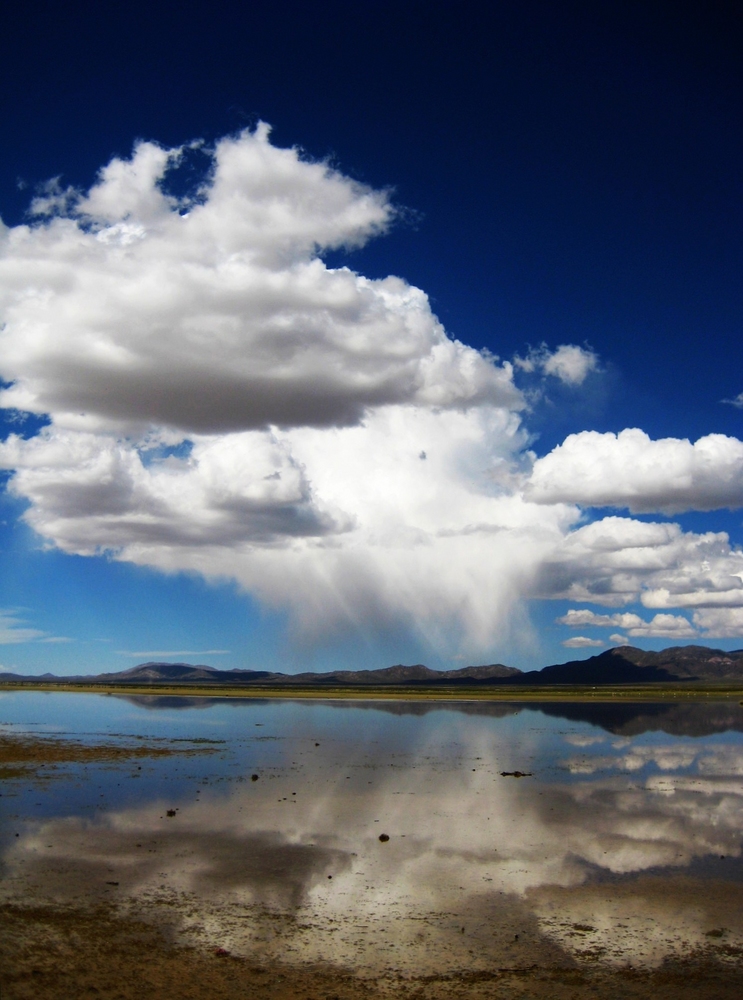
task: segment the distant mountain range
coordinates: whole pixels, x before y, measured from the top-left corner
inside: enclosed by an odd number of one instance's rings
[[[0,682],[53,682],[124,685],[199,685],[315,687],[372,687],[499,686],[589,685],[685,682],[743,682],[743,649],[729,652],[702,646],[691,645],[666,648],[659,652],[647,652],[631,646],[617,647],[586,659],[547,666],[540,670],[525,672],[500,664],[464,667],[456,670],[437,671],[420,664],[411,666],[399,665],[377,670],[343,670],[294,674],[248,670],[220,670],[210,666],[179,663],[148,662],[120,672],[70,677],[59,677],[51,674],[25,676],[9,673],[0,674]]]
[[[61,680],[65,682],[127,684],[205,684],[274,686],[278,685],[297,686],[317,685],[328,686],[371,686],[446,683],[490,681],[521,676],[521,671],[500,664],[473,666],[447,671],[437,671],[420,664],[409,666],[399,665],[377,670],[343,670],[327,672],[307,672],[296,674],[248,670],[220,670],[210,666],[181,663],[148,662],[120,672],[60,678],[51,674],[29,677],[6,673],[0,675],[0,680],[35,680],[39,682]]]

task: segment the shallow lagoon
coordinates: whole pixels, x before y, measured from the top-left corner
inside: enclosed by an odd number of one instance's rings
[[[1,901],[82,906],[104,903],[171,927],[181,942],[207,949],[221,948],[260,962],[329,963],[370,977],[398,972],[406,976],[439,975],[454,971],[593,963],[647,968],[702,953],[728,965],[743,958],[743,710],[738,704],[513,704],[146,698],[18,691],[0,694],[0,731],[128,746],[161,744],[188,751],[164,757],[61,764],[3,781],[0,814]],[[501,772],[529,772],[519,779]]]

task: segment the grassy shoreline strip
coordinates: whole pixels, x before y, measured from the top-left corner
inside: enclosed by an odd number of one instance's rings
[[[199,698],[342,700],[464,701],[507,702],[548,701],[647,701],[651,702],[680,701],[734,700],[743,699],[743,684],[728,684],[675,687],[667,685],[605,685],[599,686],[557,685],[546,687],[500,688],[424,687],[412,689],[406,686],[356,686],[350,687],[288,686],[220,686],[192,684],[115,684],[72,682],[26,682],[0,681],[0,692],[22,691],[70,692],[121,695]]]

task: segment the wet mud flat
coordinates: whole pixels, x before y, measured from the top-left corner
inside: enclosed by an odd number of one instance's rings
[[[145,741],[129,736],[119,741],[95,742],[89,743],[60,736],[42,736],[0,731],[0,780],[46,776],[61,765],[87,763],[122,763],[132,759],[168,757],[175,755],[190,755],[216,752],[217,748],[206,740],[176,740],[162,739],[157,742]]]
[[[178,945],[167,931],[151,923],[120,916],[111,908],[82,909],[0,905],[0,995],[6,1000],[66,1000],[93,996],[122,1000],[235,1000],[256,997],[278,1000],[381,1000],[394,996],[408,1000],[446,1000],[450,998],[583,1000],[588,998],[682,1000],[738,1000],[743,989],[742,970],[718,961],[714,954],[700,952],[685,959],[667,962],[657,969],[609,969],[592,963],[543,966],[517,964],[475,972],[463,969],[437,975],[404,976],[391,972],[369,978],[327,965],[299,966],[283,963],[263,964],[221,951]]]

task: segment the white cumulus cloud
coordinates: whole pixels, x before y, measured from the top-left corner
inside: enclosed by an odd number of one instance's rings
[[[629,636],[638,637],[692,638],[698,635],[698,631],[684,616],[658,613],[649,622],[632,612],[622,612],[609,615],[596,613],[588,609],[570,609],[565,615],[557,619],[558,623],[573,627],[619,627]],[[623,636],[610,636],[611,640],[623,640]]]
[[[527,496],[535,502],[544,503],[566,502],[590,506],[625,507],[636,513],[659,511],[669,513],[691,510],[708,510],[743,507],[743,441],[720,434],[704,436],[692,445],[691,441],[671,438],[654,441],[637,428],[624,430],[618,434],[586,431],[571,435],[551,452],[536,461],[527,490]]]
[[[678,607],[689,607],[743,605],[743,551],[731,544],[726,532],[685,533],[678,524],[665,522],[641,522],[631,518],[609,516],[569,532],[542,565],[535,587],[537,595],[617,607],[640,601],[645,607],[663,610]]]
[[[266,125],[198,149],[210,166],[195,195],[178,198],[168,193],[170,176],[196,146],[169,149],[141,141],[129,159],[113,158],[87,193],[51,182],[37,195],[32,222],[0,231],[0,367],[2,407],[48,415],[49,425],[31,439],[13,433],[0,446],[0,467],[11,471],[8,490],[28,504],[24,519],[43,537],[67,553],[108,556],[169,572],[187,571],[234,581],[269,606],[284,609],[305,638],[406,627],[431,644],[468,656],[523,628],[522,597],[556,597],[614,607],[638,601],[657,609],[743,606],[743,556],[723,533],[685,534],[679,526],[612,517],[582,526],[579,503],[596,502],[583,434],[535,463],[513,366],[450,338],[432,311],[426,294],[399,277],[372,280],[322,259],[326,249],[359,247],[395,221],[390,198],[300,154],[273,146]],[[710,507],[715,483],[728,483],[720,507],[736,499],[739,442],[716,435],[696,443],[638,441],[653,453],[635,493],[663,497],[663,510],[692,495]],[[566,344],[531,352],[515,366],[578,386],[599,363],[591,349]],[[651,480],[656,445],[692,470],[690,479]],[[626,437],[595,435],[609,485]],[[23,623],[11,621],[3,634],[23,635]]]
[[[276,426],[356,424],[368,406],[409,401],[445,407],[484,402],[517,407],[521,404],[509,368],[446,336],[424,293],[396,276],[373,282],[345,267],[329,269],[317,254],[324,249],[359,246],[388,227],[395,215],[387,194],[360,185],[322,163],[310,162],[295,150],[272,146],[264,126],[218,142],[211,154],[212,169],[196,199],[183,203],[165,194],[162,185],[185,151],[140,142],[130,160],[113,159],[86,195],[66,196],[63,215],[58,202],[36,205],[54,212],[30,225],[0,230],[0,371],[13,386],[0,394],[0,405],[38,413],[53,413],[56,425],[95,431],[112,428],[132,434],[155,425],[186,433],[236,431]]]
[[[743,606],[733,607],[705,608],[694,612],[693,617],[695,625],[704,632],[705,636],[719,638],[743,638]]]

